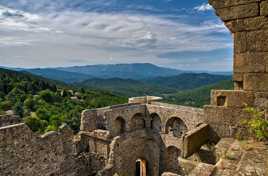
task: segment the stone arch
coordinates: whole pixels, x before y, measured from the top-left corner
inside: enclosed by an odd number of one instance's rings
[[[177,117],[173,117],[169,119],[166,124],[165,129],[165,133],[168,134],[173,134],[174,137],[182,137],[184,133],[185,134],[188,130],[188,129],[186,125],[183,120]]]
[[[130,128],[131,130],[135,130],[142,129],[146,127],[146,123],[144,117],[145,116],[141,113],[138,113],[136,114],[131,118],[130,123]]]
[[[151,119],[151,129],[155,132],[161,132],[162,123],[161,120],[160,116],[156,113],[153,113],[150,115]]]
[[[126,121],[120,116],[116,118],[114,122],[113,128],[114,130],[114,134],[116,135],[120,135],[124,133],[125,133],[126,129]]]
[[[174,172],[174,173],[178,173],[180,169],[179,168],[179,163],[178,159],[180,155],[181,157],[181,150],[174,146],[170,146],[166,148],[164,158],[164,165],[165,171]]]

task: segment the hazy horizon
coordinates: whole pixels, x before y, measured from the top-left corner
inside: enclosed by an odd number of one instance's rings
[[[149,63],[163,67],[189,71],[207,71],[228,72],[232,71],[232,49],[233,43],[230,34],[224,25],[215,15],[211,6],[207,4],[207,0],[192,0],[180,2],[176,0],[162,0],[156,1],[150,0],[146,1],[142,0],[90,0],[92,1],[82,0],[73,1],[67,0],[42,0],[38,1],[34,0],[0,0],[0,65],[7,67],[32,68],[47,68],[107,64]]]

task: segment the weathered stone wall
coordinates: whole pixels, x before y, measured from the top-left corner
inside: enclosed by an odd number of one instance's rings
[[[24,175],[31,176],[60,175],[73,176],[78,174],[82,170],[83,165],[79,165],[79,160],[76,160],[73,154],[74,150],[73,149],[72,137],[73,137],[72,131],[64,127],[58,132],[51,132],[44,135],[40,137],[33,133],[24,123],[3,127],[0,128],[0,175],[8,175],[17,176]]]
[[[114,161],[114,166],[113,170],[120,175],[135,176],[136,170],[136,161],[139,159],[145,160],[147,167],[147,174],[153,176],[158,176],[160,171],[160,167],[162,164],[160,159],[161,155],[161,146],[153,136],[153,135],[149,133],[145,130],[138,130],[119,137],[113,149]]]
[[[0,115],[0,127],[2,127],[6,126],[20,123],[21,121],[19,117],[15,115]]]
[[[204,108],[205,114],[205,122],[212,126],[220,137],[234,137],[239,131],[243,131],[243,127],[241,127],[241,120],[249,118],[249,115],[242,110],[246,105],[260,107],[267,103],[267,97],[265,95],[268,90],[268,19],[267,0],[209,0],[209,2],[215,9],[216,13],[222,20],[233,35],[234,41],[234,61],[233,68],[234,72],[233,76],[235,91],[212,91],[211,101],[211,105]]]
[[[165,132],[165,128],[168,121],[170,119],[173,117],[175,117],[181,119],[186,125],[188,129],[189,130],[194,129],[196,126],[204,121],[204,114],[203,109],[195,108],[191,107],[187,107],[183,106],[175,105],[168,104],[156,102],[152,102],[151,104],[147,104],[147,109],[149,114],[153,114],[154,113],[158,114],[161,119],[162,126],[163,132]]]
[[[268,32],[268,12],[267,8],[268,0],[209,0],[210,4],[216,9],[216,13],[224,22],[229,29],[233,33],[234,39],[234,81],[241,85],[236,87],[236,89],[242,89],[246,91],[252,91],[256,92],[261,91],[268,91]]]

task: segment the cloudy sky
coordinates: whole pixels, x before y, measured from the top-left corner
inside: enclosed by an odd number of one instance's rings
[[[163,66],[186,70],[232,71],[232,42],[231,35],[214,14],[213,9],[207,4],[206,0],[0,0],[0,66],[25,67],[48,67],[82,65],[128,63],[151,63]]]

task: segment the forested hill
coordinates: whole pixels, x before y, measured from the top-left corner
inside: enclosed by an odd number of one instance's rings
[[[15,114],[19,115],[26,124],[28,124],[33,131],[43,132],[47,131],[56,130],[62,123],[66,123],[74,130],[78,130],[80,123],[80,114],[84,109],[101,107],[116,104],[124,103],[128,100],[124,97],[116,96],[106,91],[95,91],[84,89],[76,89],[54,81],[51,81],[41,77],[35,76],[25,73],[12,71],[4,69],[0,69],[0,114],[3,114],[7,111],[12,110]]]
[[[82,87],[86,87],[90,88],[97,89],[107,90],[119,95],[123,95],[129,97],[135,96],[150,95],[162,96],[166,94],[175,93],[179,91],[186,90],[195,89],[200,87],[218,83],[219,81],[226,80],[231,80],[231,76],[218,75],[214,75],[205,73],[196,74],[192,73],[186,73],[175,76],[163,77],[159,77],[148,79],[141,80],[123,79],[118,78],[104,79],[100,79],[96,78],[87,80],[80,83],[74,84]]]
[[[210,94],[212,89],[219,90],[229,90],[233,89],[233,82],[230,80],[223,80],[216,83],[208,85],[193,89],[189,90],[181,91],[175,92],[177,93],[169,94],[164,96],[164,100],[169,103],[177,104],[181,105],[197,107],[202,107],[202,106],[210,104]]]
[[[144,80],[144,82],[147,82],[151,84],[152,85],[159,86],[163,86],[177,89],[178,90],[185,90],[194,89],[203,86],[218,83],[219,81],[226,80],[231,80],[232,78],[232,76],[224,75],[219,75],[204,73],[184,73],[179,75],[167,77],[160,77],[149,79]]]

